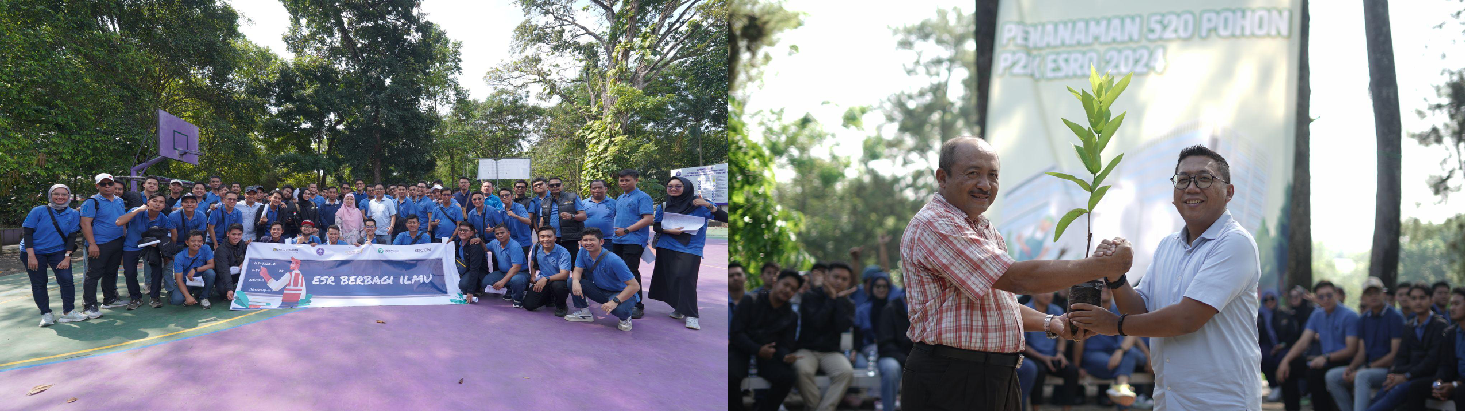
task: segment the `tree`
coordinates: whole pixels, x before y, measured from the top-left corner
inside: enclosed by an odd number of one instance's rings
[[[1286,238],[1287,250],[1283,270],[1285,287],[1301,286],[1311,289],[1313,274],[1311,261],[1313,256],[1311,230],[1311,218],[1310,125],[1313,120],[1310,116],[1309,108],[1311,102],[1310,69],[1308,57],[1309,31],[1309,0],[1302,0],[1299,33],[1300,44],[1299,59],[1299,78],[1297,84],[1297,100],[1295,108],[1295,154],[1292,164],[1292,180],[1287,201],[1292,207],[1285,209],[1286,219],[1278,228],[1280,236]],[[1387,287],[1393,288],[1394,283],[1386,283]]]
[[[1466,90],[1463,90],[1463,70],[1446,70],[1448,80],[1445,84],[1434,86],[1440,101],[1428,103],[1426,110],[1416,110],[1416,114],[1423,120],[1433,115],[1445,115],[1446,121],[1432,126],[1424,131],[1410,134],[1410,137],[1423,146],[1440,146],[1448,153],[1441,163],[1443,174],[1429,176],[1427,181],[1433,193],[1442,203],[1454,192],[1459,192],[1462,188],[1461,180],[1466,176],[1466,156],[1463,156],[1463,146],[1466,146],[1466,139],[1463,139],[1463,123],[1466,123],[1466,116],[1463,112],[1463,100],[1466,100]]]
[[[1366,45],[1370,77],[1369,87],[1373,105],[1377,143],[1377,169],[1378,173],[1374,235],[1369,274],[1378,277],[1387,285],[1393,285],[1398,274],[1400,227],[1401,174],[1401,125],[1396,76],[1394,66],[1392,41],[1387,3],[1383,0],[1364,0]]]
[[[998,0],[978,0],[975,14],[975,38],[976,49],[974,66],[976,75],[970,76],[976,83],[974,89],[976,93],[972,96],[975,109],[975,122],[978,132],[977,136],[986,140],[987,106],[991,80],[993,56],[995,47],[998,22],[998,16],[999,4]]]

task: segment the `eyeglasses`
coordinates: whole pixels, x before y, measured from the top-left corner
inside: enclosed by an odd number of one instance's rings
[[[560,183],[553,183],[549,184],[549,187],[560,187],[563,185]]]
[[[1207,174],[1201,174],[1193,176],[1185,174],[1178,173],[1169,180],[1174,183],[1174,187],[1179,190],[1185,190],[1193,181],[1198,189],[1205,189],[1211,187],[1214,181],[1221,180],[1225,183],[1230,183],[1226,181]]]

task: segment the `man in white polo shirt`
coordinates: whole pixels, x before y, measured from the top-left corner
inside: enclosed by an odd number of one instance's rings
[[[1261,274],[1256,244],[1251,234],[1232,218],[1226,207],[1235,192],[1226,159],[1200,144],[1181,151],[1174,177],[1173,203],[1186,224],[1182,230],[1162,240],[1144,277],[1134,289],[1124,278],[1106,279],[1122,316],[1091,305],[1075,304],[1071,320],[1100,334],[1151,337],[1153,367],[1157,381],[1154,393],[1155,410],[1261,410],[1261,359],[1256,323],[1259,301],[1256,293]],[[1117,385],[1109,394],[1120,403],[1135,398],[1128,385]],[[1095,255],[1107,254],[1113,244],[1103,240]]]

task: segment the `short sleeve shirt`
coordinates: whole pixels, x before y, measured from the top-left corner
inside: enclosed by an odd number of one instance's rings
[[[367,210],[369,215],[376,223],[376,235],[389,235],[391,228],[392,216],[397,215],[397,209],[395,203],[391,200],[385,198],[379,201],[375,199],[369,201]]]
[[[654,211],[652,198],[646,193],[640,190],[634,190],[617,197],[615,204],[616,210],[613,221],[613,228],[626,228],[634,224],[646,215],[652,215]],[[612,244],[621,244],[646,245],[649,240],[650,225],[635,231],[630,231],[625,235],[616,237],[614,231],[607,235],[613,237]]]
[[[34,229],[33,239],[36,245],[21,245],[21,250],[30,247],[34,248],[38,254],[45,254],[61,252],[67,248],[64,242],[65,237],[80,230],[79,222],[80,214],[74,209],[67,208],[60,212],[56,212],[47,205],[42,205],[34,208],[29,212],[23,222],[22,227]],[[55,215],[57,224],[52,223],[50,215]],[[58,225],[63,233],[58,234],[56,230]]]
[[[208,220],[202,210],[197,209],[191,214],[186,213],[183,209],[176,209],[171,217],[173,227],[177,230],[177,238],[174,240],[181,245],[185,241],[192,230],[207,231]],[[205,236],[206,241],[208,236]]]
[[[1346,338],[1351,337],[1359,337],[1359,315],[1351,309],[1339,304],[1330,314],[1321,307],[1312,313],[1305,325],[1305,330],[1314,331],[1318,336],[1320,350],[1326,354],[1341,350],[1346,347]]]
[[[971,218],[937,194],[910,220],[901,241],[902,262],[909,262],[906,276],[908,309],[911,322],[907,335],[912,341],[978,351],[1002,353],[1018,353],[1024,348],[1020,309],[1015,294],[991,287],[1015,261],[1007,253],[1005,241],[985,217]]]
[[[189,248],[182,249],[174,258],[174,273],[181,273],[191,269],[206,265],[208,261],[214,258],[214,254],[211,248],[207,245],[202,245],[197,254],[191,254]]]
[[[99,195],[95,195],[83,201],[79,216],[93,218],[91,222],[94,240],[99,244],[107,243],[125,236],[124,228],[115,224],[117,219],[126,212],[125,203],[121,197],[114,196],[112,200],[108,200]]]
[[[519,243],[512,239],[506,244],[502,244],[498,239],[489,242],[489,251],[494,254],[495,270],[506,273],[511,269],[513,265],[520,265],[522,269],[525,268],[526,260],[522,247]]]
[[[581,268],[583,277],[588,276],[596,286],[602,289],[617,291],[624,289],[627,281],[632,280],[633,276],[626,264],[620,257],[606,249],[602,248],[600,256],[592,260],[588,251],[584,249],[579,250],[575,265],[576,268]]]
[[[553,276],[557,274],[562,270],[569,271],[573,270],[572,265],[572,258],[567,249],[557,244],[554,248],[547,253],[541,245],[534,249],[536,264],[538,271],[535,275],[532,281],[537,280],[540,278]]]
[[[1154,396],[1156,410],[1261,410],[1261,357],[1256,324],[1259,302],[1256,291],[1261,275],[1257,248],[1252,236],[1226,212],[1188,246],[1183,237],[1184,229],[1161,240],[1150,266],[1136,288],[1150,313],[1190,298],[1219,311],[1197,332],[1169,338],[1151,338],[1152,364],[1157,381]],[[1236,365],[1221,369],[1215,365]]]
[[[1401,338],[1403,334],[1405,321],[1403,316],[1391,306],[1385,306],[1383,310],[1378,312],[1367,311],[1360,315],[1358,330],[1360,339],[1366,353],[1366,362],[1372,362],[1387,355],[1390,351],[1392,339]]]
[[[135,251],[140,249],[138,245],[146,231],[152,228],[157,228],[166,230],[174,228],[171,217],[165,214],[160,211],[155,217],[149,218],[149,211],[143,210],[136,215],[127,223],[127,235],[124,245],[124,251]]]

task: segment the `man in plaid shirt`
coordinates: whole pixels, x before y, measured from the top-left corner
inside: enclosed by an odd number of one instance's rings
[[[1117,277],[1130,269],[1132,255],[1127,241],[1119,244],[1113,254],[1080,260],[1015,262],[1007,253],[1004,240],[983,215],[998,193],[999,158],[994,148],[986,142],[969,136],[946,141],[941,150],[936,176],[940,191],[912,218],[902,238],[901,251],[906,271],[907,296],[911,324],[908,335],[915,344],[903,371],[903,395],[905,410],[1018,410],[1021,404],[1016,369],[1021,361],[1024,331],[1043,331],[1062,338],[1083,338],[1094,333],[1081,330],[1080,336],[1071,336],[1067,315],[1052,316],[1018,304],[1014,294],[1047,293],[1106,276]]]

